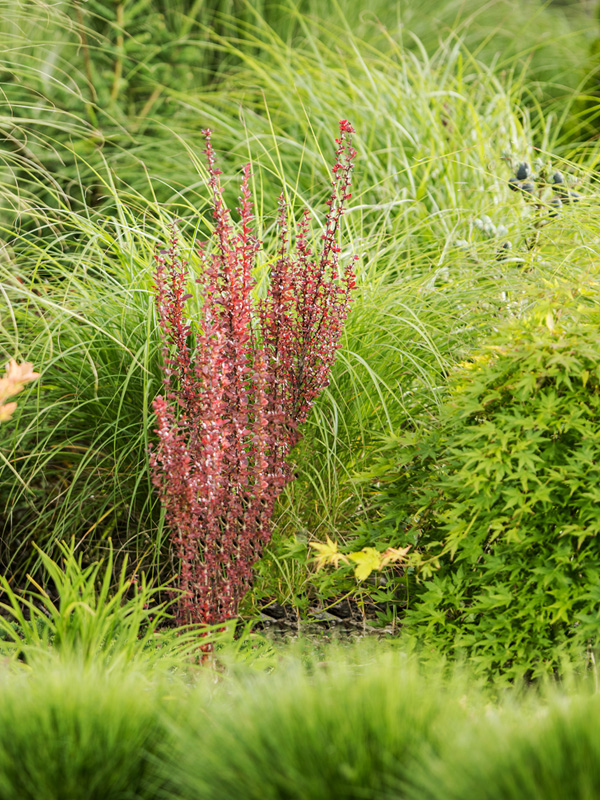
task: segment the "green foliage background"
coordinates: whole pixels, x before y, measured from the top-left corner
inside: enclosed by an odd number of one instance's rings
[[[272,599],[310,608],[352,589],[352,583],[313,570],[307,544],[330,535],[347,547],[405,545],[412,524],[414,492],[432,493],[431,466],[439,456],[433,447],[413,463],[409,495],[391,496],[397,461],[447,414],[448,375],[486,341],[510,335],[566,288],[575,286],[595,306],[598,255],[596,118],[594,42],[598,24],[587,6],[495,1],[468,8],[456,3],[359,3],[182,2],[12,2],[0,1],[0,92],[0,346],[3,356],[32,360],[43,377],[21,397],[17,414],[0,432],[0,565],[14,586],[24,586],[26,573],[44,579],[34,542],[56,557],[61,539],[74,538],[88,563],[113,540],[117,564],[128,553],[132,570],[142,565],[159,582],[171,581],[176,570],[148,475],[147,447],[153,435],[150,402],[160,388],[158,341],[152,299],[152,254],[170,219],[180,217],[188,250],[210,232],[201,129],[211,126],[223,168],[226,200],[235,205],[241,166],[251,161],[258,234],[265,244],[256,275],[260,284],[268,275],[278,194],[284,190],[294,216],[308,206],[319,234],[329,185],[328,167],[338,119],[351,118],[359,154],[351,209],[341,233],[345,256],[360,255],[359,288],[330,386],[319,401],[294,458],[297,478],[280,501],[271,551],[257,571],[257,585],[246,611]],[[552,218],[547,193],[528,203],[507,188],[507,180],[524,159],[538,171],[561,169],[569,186],[584,197]],[[402,576],[402,589],[392,574],[381,597],[400,606],[424,588],[415,576]],[[486,214],[493,228],[476,224]]]
[[[454,371],[438,428],[406,446],[382,507],[387,523],[430,555],[439,557],[440,568],[422,586],[406,613],[406,624],[443,650],[468,653],[469,659],[491,673],[535,676],[559,667],[561,660],[597,643],[597,596],[600,571],[598,544],[597,470],[600,429],[598,421],[598,309],[582,298],[578,306],[571,297],[561,297],[531,318],[502,325],[483,350]]]

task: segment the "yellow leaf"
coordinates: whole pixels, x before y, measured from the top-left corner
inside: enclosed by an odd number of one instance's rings
[[[585,387],[588,381],[590,375],[589,370],[586,369],[582,371],[581,375],[583,386],[584,387]]]
[[[381,566],[381,554],[376,548],[370,547],[365,547],[361,551],[349,554],[349,559],[357,564],[355,571],[355,576],[359,581],[363,581],[370,575],[373,570],[379,570]]]
[[[554,319],[552,310],[547,311],[546,320],[546,325],[551,332],[554,330]]]
[[[336,568],[341,560],[347,563],[347,557],[338,551],[337,543],[331,540],[328,535],[326,544],[311,541],[310,546],[317,550],[319,554],[316,557],[317,571],[327,564],[334,564]]]
[[[384,568],[388,563],[401,563],[406,560],[406,556],[411,548],[411,544],[404,548],[399,548],[397,549],[390,547],[381,555],[381,559],[380,568]]]

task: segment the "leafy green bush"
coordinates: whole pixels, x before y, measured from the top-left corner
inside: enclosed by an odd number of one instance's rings
[[[502,325],[489,345],[455,372],[439,428],[406,447],[393,487],[388,487],[385,511],[407,543],[415,540],[423,550],[440,558],[440,570],[424,583],[406,618],[408,626],[447,652],[462,651],[487,671],[503,670],[509,675],[535,676],[557,667],[563,657],[582,653],[598,641],[600,585],[600,487],[600,310],[571,305],[544,308],[534,319]]]

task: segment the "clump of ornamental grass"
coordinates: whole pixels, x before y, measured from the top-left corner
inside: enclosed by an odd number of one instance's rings
[[[485,715],[474,715],[457,737],[448,737],[439,750],[412,771],[404,792],[394,795],[414,800],[457,800],[468,797],[474,800],[521,800],[525,798],[542,798],[546,800],[590,800],[600,793],[600,738],[597,725],[599,697],[576,682],[568,691],[545,688],[541,698],[525,694],[518,705],[500,704],[497,710],[488,705]]]
[[[217,638],[220,646],[229,641],[229,631],[192,626],[176,629],[170,626],[171,616],[168,609],[175,601],[159,602],[166,587],[149,585],[143,572],[128,578],[127,557],[118,572],[114,568],[113,548],[109,540],[108,557],[85,566],[73,538],[70,544],[60,543],[63,563],[58,563],[36,547],[46,574],[42,580],[46,590],[29,575],[32,588],[25,592],[15,591],[6,577],[0,574],[0,657],[6,661],[22,662],[33,668],[55,661],[77,664],[83,669],[94,665],[108,670],[120,670],[125,663],[130,667],[149,665],[166,669],[181,665],[197,655],[198,636],[202,634],[203,644],[212,644]]]
[[[185,712],[178,719],[181,733],[174,749],[176,765],[172,773],[177,783],[189,789],[186,795],[199,800],[245,798],[249,800],[304,800],[309,797],[324,800],[355,800],[359,798],[401,798],[406,796],[394,788],[415,772],[431,753],[437,753],[451,729],[454,736],[463,732],[469,712],[478,707],[478,693],[470,691],[467,698],[464,682],[453,676],[445,682],[439,668],[419,668],[416,661],[379,643],[361,643],[352,647],[329,644],[320,658],[311,646],[302,658],[286,659],[284,650],[276,673],[227,684],[227,694],[216,695],[208,708],[201,693],[201,708],[192,694]]]
[[[155,677],[151,684],[145,672],[121,669],[114,673],[92,664],[82,670],[80,662],[59,664],[48,662],[31,671],[16,671],[3,668],[0,673],[3,700],[0,711],[0,800],[19,797],[23,800],[75,800],[82,797],[92,800],[122,800],[126,797],[144,799],[162,797],[166,786],[172,784],[169,774],[173,769],[166,755],[169,738],[168,714],[177,686],[172,682],[163,686]]]
[[[205,131],[206,153],[215,224],[212,248],[206,243],[199,247],[201,311],[194,323],[187,314],[189,267],[182,257],[177,227],[172,225],[169,246],[156,254],[156,303],[163,340],[164,394],[153,400],[159,443],[151,458],[154,483],[158,490],[180,567],[179,622],[217,623],[235,615],[240,601],[252,582],[252,567],[271,538],[271,519],[276,499],[292,476],[286,457],[301,437],[298,426],[307,419],[313,402],[328,383],[355,282],[351,265],[340,273],[339,225],[349,193],[355,151],[351,144],[352,126],[342,119],[325,225],[318,251],[312,250],[308,210],[300,219],[292,242],[288,233],[288,208],[282,194],[279,203],[278,229],[279,247],[265,298],[257,302],[253,273],[260,244],[252,232],[253,218],[249,185],[250,165],[244,167],[239,203],[240,226],[235,229],[224,201],[209,130]]]

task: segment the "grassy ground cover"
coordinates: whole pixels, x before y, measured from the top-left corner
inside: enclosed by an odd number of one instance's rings
[[[169,674],[123,665],[110,672],[71,661],[39,663],[33,673],[2,667],[2,703],[0,707],[0,797],[80,798],[83,786],[88,797],[198,799],[211,797],[310,798],[321,797],[350,798],[373,797],[424,800],[470,796],[474,798],[592,798],[598,793],[597,754],[597,695],[582,683],[566,689],[513,690],[495,695],[477,686],[469,674],[446,670],[439,661],[419,668],[415,660],[380,643],[375,647],[330,645],[320,652],[287,648],[251,661],[233,671]]]

